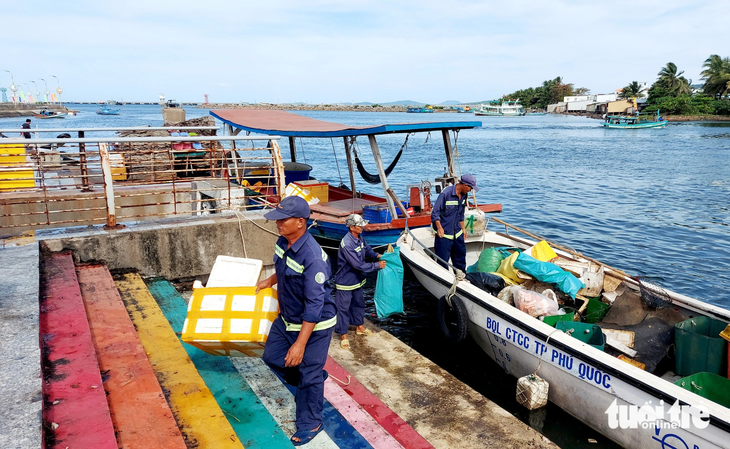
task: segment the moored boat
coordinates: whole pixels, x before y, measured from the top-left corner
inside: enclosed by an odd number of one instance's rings
[[[427,106],[425,107],[408,107],[406,112],[411,113],[433,113],[434,111],[432,106]]]
[[[431,223],[430,217],[431,207],[430,196],[433,185],[453,182],[457,177],[454,152],[450,133],[481,126],[481,122],[460,121],[395,124],[361,127],[351,126],[318,120],[283,111],[263,110],[231,110],[210,110],[211,115],[224,122],[229,128],[229,133],[236,133],[241,130],[254,133],[289,137],[291,162],[283,163],[287,185],[294,179],[302,188],[320,191],[316,204],[309,204],[312,211],[309,232],[320,240],[338,244],[348,231],[344,220],[351,213],[361,214],[371,222],[364,227],[363,236],[372,247],[394,243],[406,226],[405,216],[407,212],[409,228],[430,227]],[[411,175],[413,182],[408,189],[401,201],[389,185],[388,176],[395,168],[408,142],[408,135],[419,132],[440,132],[443,138],[447,172],[444,177],[424,182],[418,174]],[[343,139],[350,182],[350,186],[335,186],[311,178],[309,170],[312,166],[297,163],[295,137]],[[383,163],[376,138],[384,134],[406,134],[405,141],[395,159],[386,167]],[[358,153],[356,141],[357,137],[367,137],[377,170],[377,174],[368,173],[359,159],[366,154]],[[356,172],[365,182],[382,185],[383,196],[371,195],[357,191]],[[501,212],[501,204],[483,204],[478,206],[483,213]],[[270,203],[279,201],[278,193],[267,198]],[[271,170],[267,167],[262,171],[266,174]],[[287,170],[287,163],[292,168]]]
[[[644,114],[638,113],[635,115],[626,116],[622,115],[607,115],[604,122],[602,124],[605,128],[626,129],[633,129],[652,128],[665,127],[668,122],[662,118],[657,110],[655,114]]]
[[[432,256],[434,237],[428,228],[407,231],[398,241],[401,256],[420,282],[439,302],[441,326],[453,329],[452,339],[460,332],[468,332],[481,348],[508,373],[518,378],[535,373],[549,383],[549,400],[575,417],[624,447],[724,448],[730,439],[730,408],[689,391],[674,383],[680,379],[667,362],[670,347],[676,340],[665,336],[673,334],[676,323],[689,318],[713,319],[723,323],[730,322],[730,311],[669,291],[653,294],[650,285],[596,261],[554,244],[557,266],[601,267],[604,278],[600,288],[618,292],[614,304],[634,303],[639,312],[632,325],[616,325],[616,314],[595,320],[604,334],[619,329],[635,335],[633,360],[645,362],[645,370],[617,358],[619,345],[604,336],[605,350],[591,345],[596,343],[579,339],[584,332],[566,333],[504,301],[502,293],[487,292],[468,280],[457,280],[453,270],[441,267]],[[538,242],[530,238],[487,230],[483,235],[466,237],[467,265],[476,263],[483,249],[495,247],[526,250]],[[583,329],[570,321],[572,328]],[[667,302],[662,305],[656,298]]]
[[[479,109],[475,111],[475,115],[480,116],[488,116],[509,117],[524,116],[525,112],[519,100],[509,100],[504,99],[500,100],[495,100],[485,104],[481,104]]]
[[[102,115],[120,115],[120,109],[113,109],[106,105],[102,105],[101,109],[97,111],[97,114]]]
[[[40,119],[62,119],[67,117],[67,113],[63,112],[58,112],[54,110],[44,109],[34,114],[34,117]]]

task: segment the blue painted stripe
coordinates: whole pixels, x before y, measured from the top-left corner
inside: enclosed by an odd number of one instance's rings
[[[341,449],[374,449],[356,429],[340,414],[340,412],[325,399],[322,417],[325,428],[324,430]],[[296,393],[296,387],[282,382],[293,395]]]
[[[238,372],[228,357],[210,355],[190,345],[182,343],[190,358],[226,416],[241,442],[247,448],[291,448],[290,440],[262,404],[258,397]],[[175,332],[180,335],[187,312],[187,303],[167,280],[159,278],[146,281],[149,290]]]

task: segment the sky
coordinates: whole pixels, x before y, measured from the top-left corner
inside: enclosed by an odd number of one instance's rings
[[[712,53],[730,57],[730,10],[724,1],[594,1],[364,0],[356,1],[258,0],[84,1],[0,1],[0,87],[9,87],[12,82],[41,92],[63,87],[63,101],[100,101],[113,100],[157,102],[160,95],[183,102],[203,102],[206,93],[210,102],[324,103],[414,101],[437,104],[446,101],[476,102],[495,98],[561,76],[565,82],[590,89],[591,93],[609,93],[634,81],[654,82],[660,69],[671,61],[694,83],[700,83],[702,64]]]

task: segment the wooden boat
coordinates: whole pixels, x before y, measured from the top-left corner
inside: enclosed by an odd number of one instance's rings
[[[231,110],[213,110],[209,113],[226,124],[229,132],[235,134],[241,130],[261,134],[287,136],[289,140],[291,163],[296,163],[295,137],[326,138],[341,138],[343,142],[350,180],[350,187],[336,187],[320,181],[317,187],[324,189],[322,197],[326,196],[326,200],[310,206],[312,213],[309,231],[321,241],[338,244],[347,232],[345,218],[352,213],[364,214],[371,222],[365,226],[363,235],[370,245],[379,246],[394,242],[405,228],[405,214],[409,213],[388,183],[388,175],[395,167],[404,147],[388,167],[384,166],[376,139],[379,134],[406,134],[421,132],[442,132],[448,174],[433,181],[442,185],[457,179],[450,131],[480,127],[482,122],[469,122],[465,121],[395,124],[361,127],[350,126],[318,120],[283,111],[263,110]],[[431,183],[421,183],[419,176],[414,176],[414,183],[403,198],[413,211],[408,220],[408,227],[430,227],[430,204]],[[358,137],[367,137],[378,172],[375,176],[367,173],[361,163],[354,145]],[[355,173],[371,184],[380,183],[383,190],[383,197],[357,192]],[[484,213],[501,211],[501,204],[483,204],[478,206]],[[270,188],[267,202],[277,203],[281,195]],[[310,184],[314,182],[307,171],[302,178]],[[284,170],[288,178],[291,173],[286,173],[286,162]]]
[[[730,311],[667,290],[663,299],[672,303],[670,308],[653,309],[642,302],[650,303],[652,295],[649,285],[628,276],[621,271],[601,264],[605,278],[601,287],[623,292],[615,304],[628,304],[624,297],[633,299],[647,316],[639,313],[636,326],[618,326],[607,323],[617,321],[608,315],[596,323],[604,333],[617,328],[635,332],[635,364],[627,363],[616,357],[620,346],[611,340],[604,351],[573,337],[503,301],[467,280],[456,281],[453,269],[443,268],[434,261],[432,254],[434,238],[429,228],[410,229],[398,241],[401,256],[423,286],[441,302],[439,318],[453,339],[459,331],[468,332],[481,348],[508,373],[518,378],[535,373],[549,383],[549,400],[575,417],[624,447],[633,448],[725,448],[730,440],[730,409],[674,384],[680,377],[674,375],[665,356],[674,340],[667,341],[666,334],[673,335],[676,321],[692,317],[708,317],[725,323],[730,321]],[[504,234],[487,230],[482,236],[467,237],[467,265],[474,264],[482,249],[489,247],[530,248],[538,240],[506,233],[507,224],[493,218],[506,226]],[[598,262],[553,244],[560,263],[599,266]],[[647,405],[652,406],[653,414],[641,415],[637,412]],[[445,297],[450,290],[455,293],[449,307]],[[645,371],[635,365],[642,360],[647,363]],[[628,317],[620,313],[612,316]]]
[[[529,116],[541,116],[546,115],[546,112],[530,112],[525,115]]]
[[[485,104],[481,104],[479,109],[475,111],[475,115],[480,116],[511,117],[524,116],[525,112],[519,100],[507,100],[503,99],[501,100],[495,100]]]
[[[67,114],[63,112],[59,112],[52,110],[43,109],[38,113],[34,114],[34,117],[40,119],[61,119],[66,118]]]
[[[604,122],[602,124],[605,128],[628,129],[656,128],[661,127],[665,127],[667,123],[659,114],[659,110],[654,114],[638,114],[630,116],[614,115],[607,115]]]
[[[120,115],[120,109],[113,109],[106,105],[102,105],[101,109],[97,111],[97,114],[102,115]]]

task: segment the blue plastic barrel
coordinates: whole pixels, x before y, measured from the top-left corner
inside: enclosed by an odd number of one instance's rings
[[[312,169],[311,165],[295,162],[284,162],[285,184],[286,185],[293,182],[308,180]]]

